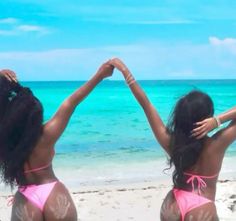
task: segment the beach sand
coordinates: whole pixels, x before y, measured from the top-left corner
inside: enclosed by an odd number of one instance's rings
[[[139,183],[114,186],[86,187],[81,188],[78,190],[71,190],[71,194],[77,207],[78,215],[78,220],[83,221],[128,221],[132,220],[137,221],[159,221],[159,214],[162,201],[167,193],[171,189],[171,185],[170,181],[148,182]],[[225,221],[236,221],[236,180],[226,180],[218,180],[217,189],[216,204],[220,220]],[[0,193],[0,221],[10,221],[11,207],[7,207],[7,193]]]

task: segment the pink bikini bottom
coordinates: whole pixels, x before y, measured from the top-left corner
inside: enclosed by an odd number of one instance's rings
[[[55,185],[58,181],[53,182],[39,185],[30,185],[22,187],[19,187],[18,191],[22,194],[33,204],[42,211],[43,211],[45,204],[47,200]]]
[[[177,202],[178,206],[180,210],[182,219],[180,220],[184,221],[185,215],[190,211],[205,204],[212,202],[212,201],[195,193],[186,191],[179,189],[174,188],[173,191],[173,193]]]

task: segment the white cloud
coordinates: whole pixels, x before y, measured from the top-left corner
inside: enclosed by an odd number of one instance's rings
[[[15,18],[3,18],[5,19],[0,19],[0,24],[4,24],[5,25],[4,28],[0,29],[0,36],[20,35],[20,34],[28,32],[28,33],[31,32],[42,34],[46,34],[50,33],[50,30],[48,28],[41,26],[37,25],[33,25],[21,22],[21,21]]]
[[[19,30],[17,31],[24,32],[33,32],[41,34],[48,34],[52,31],[47,28],[42,26],[32,25],[20,25],[16,27],[16,31]]]
[[[209,44],[196,45],[184,43],[172,45],[155,42],[143,42],[143,43],[127,45],[116,45],[104,47],[79,49],[61,49],[37,52],[4,52],[0,53],[0,67],[11,68],[24,75],[19,77],[23,80],[70,80],[87,79],[98,67],[102,63],[109,58],[114,56],[122,58],[129,67],[137,79],[199,79],[222,78],[236,78],[236,66],[235,62],[236,56],[231,53],[226,53],[216,49]],[[113,79],[122,79],[122,75],[116,73]]]
[[[221,51],[221,53],[226,53],[228,52],[236,55],[236,38],[228,38],[220,39],[216,37],[209,37],[209,41],[212,46]]]
[[[15,24],[19,22],[19,20],[18,19],[9,17],[9,18],[0,19],[0,24]]]
[[[224,45],[222,46],[235,46],[236,44],[236,39],[234,38],[226,38],[222,39],[222,40],[216,37],[209,37],[209,40],[210,44],[218,46]]]
[[[34,31],[38,32],[36,31],[41,31],[43,28],[39,26],[31,25],[21,25],[17,27],[18,30],[28,32],[33,32],[31,31],[35,32]]]

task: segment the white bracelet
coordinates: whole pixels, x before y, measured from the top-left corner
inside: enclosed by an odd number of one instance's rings
[[[127,81],[126,82],[127,85],[129,85],[134,79],[135,81],[134,77],[132,77]]]
[[[134,79],[129,83],[128,82],[128,86],[130,86],[137,81]]]
[[[127,81],[125,82],[129,82],[133,77],[131,73],[129,73],[129,74],[125,80]]]
[[[220,117],[214,117],[215,120],[217,124],[217,128],[221,126],[221,122],[219,118]]]

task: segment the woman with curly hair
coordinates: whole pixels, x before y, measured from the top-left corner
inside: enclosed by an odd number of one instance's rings
[[[15,195],[13,204],[11,221],[54,221],[58,220],[65,221],[76,221],[77,217],[76,208],[68,191],[64,185],[58,180],[53,171],[52,162],[54,155],[54,145],[60,137],[68,124],[70,118],[78,104],[95,88],[95,86],[105,78],[112,75],[113,67],[107,63],[104,63],[92,78],[65,100],[52,118],[47,122],[43,124],[43,108],[40,102],[34,95],[30,89],[23,86],[16,81],[15,74],[11,71],[3,69],[0,73],[0,170],[1,176],[4,182],[12,187],[18,186],[18,190]]]
[[[137,100],[142,107],[146,115],[155,136],[160,144],[168,154],[170,158],[169,162],[170,166],[174,166],[173,179],[174,187],[167,195],[163,203],[160,216],[162,221],[217,221],[218,219],[215,204],[214,204],[216,189],[216,184],[226,149],[236,138],[236,107],[214,118],[214,109],[212,100],[208,95],[200,91],[192,91],[182,97],[178,100],[171,117],[167,126],[165,126],[160,116],[148,99],[145,94],[132,75],[124,63],[118,59],[114,59],[109,63],[122,72],[126,81]],[[227,121],[231,121],[228,126],[220,130],[211,137],[206,136],[209,131],[217,127],[222,123]]]

